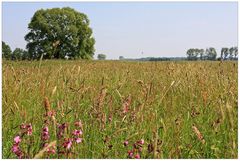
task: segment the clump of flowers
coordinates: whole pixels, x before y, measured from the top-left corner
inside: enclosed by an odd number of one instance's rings
[[[65,137],[64,141],[65,140],[63,144],[63,147],[67,149],[70,149],[72,145],[73,141],[74,140],[70,138],[66,139]]]
[[[12,147],[12,151],[19,159],[23,158],[23,152],[21,150],[19,145],[21,141],[21,138],[18,134],[14,139],[14,143]]]
[[[30,124],[21,124],[20,126],[20,130],[21,129],[23,134],[32,135],[32,125]]]
[[[144,139],[143,139],[136,141],[133,145],[133,149],[129,150],[128,151],[128,158],[133,159],[133,158],[138,159],[142,158],[141,157],[140,155],[142,151],[142,147],[144,144]],[[127,146],[128,145],[128,141],[124,141],[124,146]]]
[[[50,137],[49,132],[48,126],[46,126],[42,128],[42,135],[41,133],[42,137],[41,135],[42,144],[43,146],[41,147],[47,147],[48,145],[48,141]]]
[[[45,97],[44,102],[45,112],[43,116],[44,117],[43,124],[41,131],[41,150],[33,157],[36,158],[41,158],[46,157],[48,158],[50,154],[56,154],[59,156],[60,154],[65,155],[66,155],[68,159],[70,155],[71,157],[72,151],[71,152],[73,144],[78,144],[82,142],[83,140],[83,126],[81,121],[77,121],[74,123],[74,127],[75,127],[71,134],[70,138],[64,136],[67,131],[68,125],[67,123],[57,123],[56,120],[55,115],[56,115],[55,111],[51,109],[50,103],[47,97]],[[14,142],[12,148],[12,152],[19,158],[29,158],[28,154],[23,151],[20,147],[20,144],[24,135],[30,136],[33,132],[33,129],[31,123],[29,124],[24,124],[24,123],[20,125],[20,133],[13,138]],[[50,128],[54,128],[54,130],[56,138],[52,141],[50,143]],[[29,144],[30,142],[32,140],[29,140]]]
[[[67,128],[67,124],[65,123],[58,125],[58,131],[57,135],[58,139],[62,138],[65,130]]]

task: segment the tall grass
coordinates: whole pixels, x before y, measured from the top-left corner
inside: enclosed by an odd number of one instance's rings
[[[110,61],[53,61],[31,62],[8,62],[3,62],[2,81],[2,104],[3,158],[14,158],[18,157],[12,152],[13,139],[19,132],[19,126],[23,123],[31,123],[33,130],[33,135],[22,137],[21,148],[27,158],[133,158],[237,158],[237,117],[238,105],[237,100],[238,96],[237,89],[237,62],[132,62]],[[49,106],[54,113],[55,124],[49,117],[49,143],[56,141],[56,147],[64,149],[62,141],[57,139],[58,125],[64,123],[68,125],[63,137],[71,139],[75,121],[81,120],[83,133],[82,142],[71,147],[64,155],[60,155],[61,150],[57,149],[53,154],[46,154],[42,146],[41,134],[46,118],[46,111],[44,101],[47,97]],[[142,145],[141,139],[145,141]]]

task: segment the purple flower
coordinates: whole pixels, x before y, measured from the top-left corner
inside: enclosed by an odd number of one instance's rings
[[[17,156],[20,160],[23,156],[23,154],[19,147],[19,144],[13,144],[12,151],[16,156],[17,154]]]
[[[49,131],[47,126],[45,126],[42,130],[42,140],[46,141],[47,140],[50,138]]]
[[[14,142],[17,144],[21,142],[21,140],[20,136],[16,136],[14,139]]]
[[[124,141],[124,146],[126,146],[130,143],[128,141]]]
[[[74,132],[72,134],[76,136],[82,135],[82,131],[80,130],[74,130]]]
[[[135,157],[136,159],[140,159],[140,155],[138,154],[136,154]]]
[[[129,150],[128,152],[128,156],[129,158],[133,158],[133,151]]]
[[[27,135],[32,135],[32,126],[33,125],[29,124],[26,126],[27,130]]]
[[[137,142],[142,145],[144,144],[144,139],[141,139],[141,140]]]
[[[62,123],[64,124],[60,124],[58,127],[58,130],[57,137],[60,138],[63,136],[64,131],[67,126],[67,124],[66,123]]]
[[[76,143],[81,143],[82,142],[82,138],[75,138]]]
[[[12,152],[15,153],[18,151],[19,151],[19,147],[18,144],[14,144],[12,147]]]
[[[72,145],[72,139],[66,139],[68,140],[63,143],[63,147],[67,149],[70,149]]]

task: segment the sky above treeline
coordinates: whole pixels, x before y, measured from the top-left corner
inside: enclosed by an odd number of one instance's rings
[[[237,46],[238,42],[237,9],[237,2],[70,2],[2,2],[2,40],[9,44],[13,51],[16,47],[25,49],[26,45],[24,37],[28,32],[28,24],[36,10],[59,7],[71,7],[78,11],[86,14],[90,20],[90,25],[93,30],[93,35],[96,41],[95,47],[96,51],[94,57],[101,53],[106,54],[108,59],[118,59],[120,55],[129,58],[154,57],[177,57],[186,56],[187,49],[192,48],[201,48],[205,49],[209,47],[214,47],[220,56],[220,51],[222,47],[228,47]]]

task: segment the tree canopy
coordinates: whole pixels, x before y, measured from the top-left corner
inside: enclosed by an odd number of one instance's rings
[[[30,55],[31,59],[39,59],[42,54],[44,59],[53,59],[51,58],[62,59],[66,57],[66,56],[72,59],[80,58],[81,59],[90,59],[93,57],[95,49],[94,48],[95,40],[92,36],[92,30],[89,26],[89,19],[85,14],[78,12],[73,9],[68,7],[61,8],[43,9],[36,11],[31,20],[28,26],[29,32],[25,37],[25,39],[28,43],[26,47]]]
[[[106,55],[104,54],[98,54],[98,59],[101,60],[105,60],[106,59]]]
[[[2,42],[2,57],[6,59],[11,59],[12,52],[10,46],[8,45],[3,41]]]

